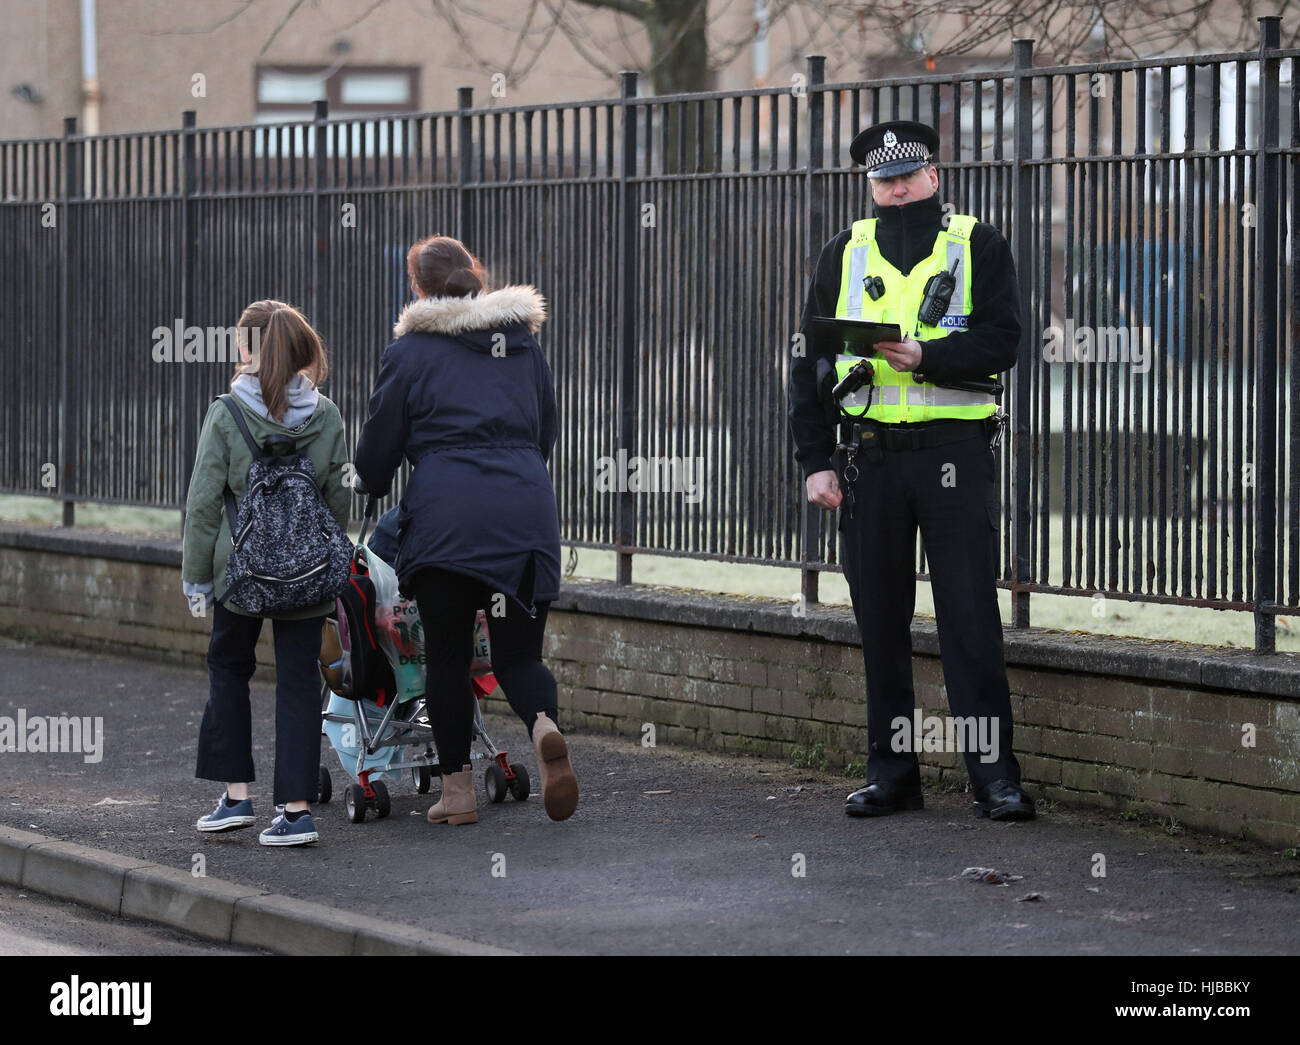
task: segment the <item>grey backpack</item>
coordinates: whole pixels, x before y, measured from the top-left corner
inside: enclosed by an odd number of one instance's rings
[[[233,546],[226,563],[226,590],[222,602],[252,615],[267,617],[302,610],[334,600],[348,582],[354,548],[323,499],[310,458],[297,450],[294,440],[286,435],[271,435],[259,449],[232,395],[217,397],[228,407],[253,456],[242,501],[236,510],[234,494],[227,485],[224,500]]]

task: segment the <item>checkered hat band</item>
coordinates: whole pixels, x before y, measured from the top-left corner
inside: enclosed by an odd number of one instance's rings
[[[869,169],[884,163],[904,159],[917,159],[928,160],[930,155],[927,146],[921,142],[904,142],[889,146],[884,146],[869,153],[865,156],[863,165]]]

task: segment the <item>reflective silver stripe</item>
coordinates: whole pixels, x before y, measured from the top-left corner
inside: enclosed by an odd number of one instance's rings
[[[862,311],[862,300],[864,293],[863,279],[865,278],[871,242],[865,242],[850,248],[846,309],[845,318],[860,318]]]
[[[997,402],[992,394],[976,393],[927,385],[923,385],[927,392],[926,399],[927,405],[942,406],[972,406],[991,405]]]
[[[873,396],[871,387],[864,387],[841,401],[844,408],[868,406],[868,400],[870,396],[870,405],[898,406],[900,402],[900,386],[894,385],[875,386]]]
[[[952,272],[954,264],[958,262],[958,268],[954,274],[956,278],[956,287],[954,291],[947,310],[947,314],[952,315],[968,314],[965,298],[965,247],[966,241],[948,236],[947,241],[947,265],[948,271]]]
[[[870,397],[871,387],[864,387],[840,401],[844,408],[868,406],[868,396],[870,400],[870,405],[884,405],[897,406],[900,402],[900,385],[891,385],[875,386],[874,395]],[[860,357],[839,353],[836,357],[837,364],[855,364],[861,361]],[[837,381],[844,375],[837,368]]]

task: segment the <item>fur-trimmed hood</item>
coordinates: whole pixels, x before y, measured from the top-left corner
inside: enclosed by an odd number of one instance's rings
[[[494,329],[524,323],[535,334],[546,319],[546,301],[533,286],[514,285],[467,297],[431,297],[419,298],[404,308],[393,330],[395,339],[416,331],[453,336],[471,331]]]

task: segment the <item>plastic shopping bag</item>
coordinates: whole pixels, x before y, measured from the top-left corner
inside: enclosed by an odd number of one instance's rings
[[[487,673],[492,670],[490,658],[490,643],[486,615],[484,611],[480,609],[476,616],[474,638],[474,651],[470,674],[475,676]]]
[[[398,589],[398,579],[394,569],[366,546],[366,567],[376,593],[375,618],[379,634],[375,638],[391,664],[397,689],[396,699],[400,702],[423,696],[426,685],[426,661],[424,635],[416,601],[402,597]]]

